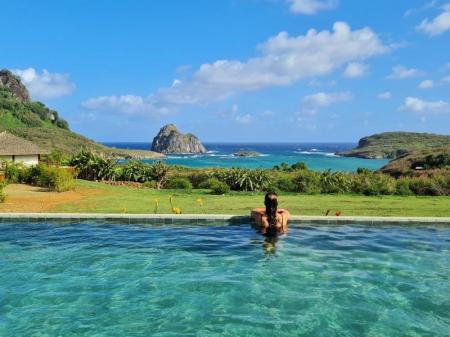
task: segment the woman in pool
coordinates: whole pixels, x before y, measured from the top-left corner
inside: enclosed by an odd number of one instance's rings
[[[251,216],[255,221],[257,227],[263,235],[270,236],[278,236],[276,235],[287,233],[288,227],[289,211],[284,209],[278,209],[278,195],[274,192],[268,192],[265,196],[264,205],[265,203],[265,208],[256,208],[251,211]]]

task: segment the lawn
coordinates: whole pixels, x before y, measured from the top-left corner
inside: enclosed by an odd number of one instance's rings
[[[183,213],[232,214],[248,214],[250,209],[254,207],[262,207],[263,193],[250,193],[236,192],[220,196],[210,195],[207,190],[194,190],[190,192],[182,190],[164,190],[140,189],[122,186],[112,186],[100,183],[78,180],[76,191],[62,193],[46,192],[41,189],[24,185],[12,185],[7,187],[6,191],[9,197],[5,204],[0,204],[0,212],[72,212],[95,213],[155,213],[155,200],[159,199],[159,206],[158,213],[171,213],[169,197],[173,195],[174,206],[181,208]],[[381,216],[443,216],[450,217],[450,197],[411,197],[395,196],[371,197],[356,195],[307,195],[290,193],[280,195],[280,207],[287,208],[295,215],[324,215],[328,208],[333,215],[337,210],[342,210],[342,215]],[[199,198],[204,204],[200,206]]]

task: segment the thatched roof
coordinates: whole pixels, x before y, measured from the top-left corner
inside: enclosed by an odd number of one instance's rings
[[[9,133],[5,131],[0,133],[0,155],[8,155],[6,156],[15,155],[29,155],[48,154],[49,152],[42,149],[33,143],[27,140],[20,138]]]

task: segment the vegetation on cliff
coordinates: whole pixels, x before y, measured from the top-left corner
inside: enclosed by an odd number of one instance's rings
[[[383,172],[394,176],[409,175],[429,175],[436,171],[446,171],[450,176],[450,146],[442,148],[436,148],[413,151],[397,158],[391,161],[379,170]]]
[[[76,153],[82,148],[99,153],[103,153],[110,156],[118,158],[152,158],[160,155],[150,151],[134,151],[110,148],[95,142],[70,130],[69,125],[66,121],[59,116],[58,112],[50,109],[40,102],[34,102],[30,100],[30,96],[26,88],[20,81],[20,79],[7,70],[0,70],[0,131],[7,131],[15,135],[26,139],[38,145],[45,150],[54,151],[58,151],[65,155],[71,155]]]
[[[426,133],[400,132],[385,132],[360,139],[358,146],[353,150],[342,152],[338,152],[337,154],[342,156],[367,158],[371,159],[378,158],[382,158],[393,159],[408,153],[412,151],[429,149],[450,147],[450,136],[446,135],[441,135]]]

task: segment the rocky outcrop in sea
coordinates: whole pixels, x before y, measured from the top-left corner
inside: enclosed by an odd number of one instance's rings
[[[164,153],[205,153],[208,151],[206,149],[199,140],[196,136],[190,133],[184,134],[180,133],[176,126],[173,124],[168,124],[161,128],[158,134],[153,140],[151,150],[154,151]]]

